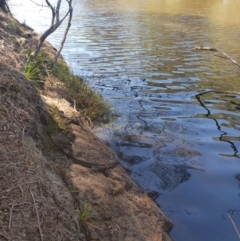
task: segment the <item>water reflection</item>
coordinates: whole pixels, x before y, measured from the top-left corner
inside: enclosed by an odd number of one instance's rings
[[[168,122],[162,123],[158,122],[148,123],[139,118],[129,124],[127,124],[124,129],[114,132],[110,142],[112,146],[121,162],[126,168],[131,170],[131,175],[136,175],[141,177],[145,175],[143,169],[156,174],[159,177],[154,179],[155,184],[161,189],[170,191],[177,187],[181,183],[187,181],[191,176],[187,169],[193,169],[203,171],[204,169],[203,163],[200,161],[201,153],[193,149],[192,143],[184,138],[182,139],[180,135],[198,135],[197,133],[189,129],[184,125],[180,125],[173,122]],[[179,138],[177,140],[174,134],[173,136],[173,130],[175,134],[179,133]]]
[[[203,101],[201,97],[210,93],[212,93],[219,96],[220,94],[224,94],[229,100],[230,96],[231,98],[235,98],[239,95],[232,95],[228,93],[224,92],[208,91],[196,95],[196,97],[200,104],[207,112],[206,117],[210,119],[214,120],[215,123],[217,128],[220,132],[221,133],[219,139],[220,140],[229,143],[231,147],[233,150],[233,154],[231,155],[221,154],[229,157],[232,156],[239,158],[240,158],[240,155],[234,141],[240,141],[240,136],[238,136],[232,137],[228,135],[228,133],[222,130],[223,127],[218,123],[217,117],[220,118],[227,120],[229,118],[224,118],[223,114],[220,115],[222,116],[216,116],[214,119],[214,115],[211,115],[211,111],[210,110],[205,103],[209,104],[209,102],[210,102],[211,106],[212,107],[220,109],[224,109],[227,108],[228,112],[232,107],[236,110],[236,105],[238,109],[239,104],[234,101],[230,101],[230,106],[229,108],[226,102],[226,98],[223,98],[220,102],[219,99],[220,98],[216,98],[218,101],[214,101],[211,97],[211,101],[205,101]],[[229,125],[233,126],[238,125],[239,115],[235,116],[232,116]],[[220,108],[219,107],[219,103],[225,103],[224,107]]]
[[[236,180],[237,178],[238,183],[238,187],[240,190],[240,173],[235,176]]]

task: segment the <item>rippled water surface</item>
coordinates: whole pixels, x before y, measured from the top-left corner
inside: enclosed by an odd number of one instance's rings
[[[127,169],[131,176],[154,200],[175,225],[170,233],[175,241],[239,240],[229,216],[233,221],[240,230],[240,79],[240,68],[216,52],[208,51],[196,51],[195,46],[201,45],[215,47],[226,53],[240,63],[240,1],[216,0],[209,1],[175,0],[76,0],[74,19],[63,54],[75,73],[83,76],[96,91],[112,104],[113,110],[119,114],[119,118],[111,125],[96,130],[97,134],[110,145],[122,165]],[[32,12],[24,10],[19,13],[19,8],[13,7],[18,17],[41,32],[45,28],[48,21],[45,10]],[[49,39],[57,46],[63,30],[61,30]],[[46,17],[39,20],[39,14]]]

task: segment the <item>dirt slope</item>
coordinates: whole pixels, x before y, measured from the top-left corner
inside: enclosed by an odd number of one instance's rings
[[[111,152],[105,144],[100,141],[82,119],[81,115],[56,91],[57,79],[46,80],[44,89],[40,91],[34,87],[32,83],[23,76],[20,70],[21,64],[20,52],[23,46],[31,47],[38,36],[25,28],[4,13],[0,12],[0,149],[0,240],[40,240],[65,241],[69,240],[134,241],[166,241],[170,239],[166,233],[173,226],[151,199],[138,188],[119,165],[103,172],[94,167],[90,168],[77,164],[74,159],[83,158],[88,162],[106,165],[115,161]],[[52,117],[53,113],[60,118],[61,124],[65,128],[59,128],[59,124]],[[48,43],[45,47],[50,52],[54,50]],[[52,128],[53,124],[57,125],[53,132]]]

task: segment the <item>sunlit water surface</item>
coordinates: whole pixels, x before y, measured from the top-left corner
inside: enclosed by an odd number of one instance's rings
[[[229,216],[240,230],[240,116],[240,69],[229,60],[215,52],[195,51],[195,46],[200,45],[215,47],[225,52],[240,63],[240,1],[216,0],[207,1],[177,0],[75,0],[73,24],[62,54],[75,73],[85,78],[93,88],[112,104],[113,111],[117,112],[120,116],[113,124],[95,131],[101,138],[108,143],[123,166],[127,169],[131,176],[154,200],[174,224],[170,235],[176,241],[214,241],[239,240]],[[39,13],[39,7],[31,7],[29,1],[19,4],[19,1],[11,0],[15,16],[42,33],[49,21],[49,14],[44,7]],[[48,39],[57,47],[63,33],[62,29]]]

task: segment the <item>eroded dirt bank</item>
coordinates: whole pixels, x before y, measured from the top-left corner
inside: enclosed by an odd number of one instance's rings
[[[172,225],[151,199],[138,188],[119,165],[110,166],[111,164],[116,162],[111,152],[106,145],[99,140],[83,119],[80,113],[64,97],[64,88],[57,78],[51,77],[47,78],[41,88],[36,88],[33,83],[25,78],[21,71],[22,60],[20,54],[23,48],[33,47],[39,37],[30,30],[25,28],[5,13],[0,12],[0,72],[0,181],[0,240],[69,240],[134,241],[166,241],[171,240],[167,234]],[[45,44],[44,49],[49,53],[54,51],[51,45]],[[101,166],[110,167],[102,170]]]

